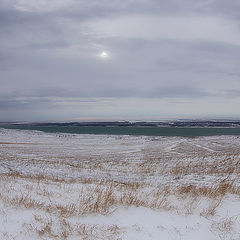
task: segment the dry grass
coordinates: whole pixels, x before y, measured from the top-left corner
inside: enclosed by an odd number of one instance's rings
[[[73,236],[81,237],[81,239],[86,240],[98,240],[98,239],[120,240],[123,230],[116,225],[101,225],[95,224],[73,223],[69,222],[66,218],[53,219],[52,217],[43,217],[40,215],[34,215],[33,221],[29,224],[25,224],[24,227],[27,233],[33,237],[39,237],[42,239],[51,239],[64,240],[69,238]]]
[[[232,180],[226,178],[209,186],[182,185],[173,187],[169,186],[153,186],[145,184],[133,183],[123,183],[103,181],[99,182],[82,183],[82,182],[75,183],[52,181],[37,177],[25,178],[19,174],[13,176],[9,175],[0,176],[1,182],[1,186],[3,190],[0,194],[0,198],[7,206],[11,206],[28,209],[38,209],[54,215],[60,217],[82,216],[92,214],[101,214],[105,215],[111,213],[116,208],[120,206],[127,207],[134,206],[139,207],[143,207],[168,211],[180,211],[178,205],[182,199],[186,199],[185,210],[185,214],[191,214],[197,208],[196,203],[203,197],[209,199],[209,205],[201,210],[201,215],[206,217],[215,215],[217,209],[220,205],[222,200],[226,194],[239,194],[239,189]],[[20,186],[26,190],[21,192],[16,189]],[[173,197],[180,200],[176,203],[172,202]]]
[[[220,240],[231,239],[239,239],[240,235],[239,233],[237,237],[237,238],[233,236],[232,232],[234,223],[236,221],[236,217],[226,217],[216,221],[214,221],[211,226],[211,231],[216,232],[217,232],[218,235]]]
[[[239,149],[220,147],[215,152],[191,145],[196,140],[192,139],[191,144],[184,142],[177,145],[168,152],[159,148],[156,141],[154,141],[155,147],[150,146],[142,148],[139,159],[134,155],[125,155],[120,153],[92,154],[73,155],[53,152],[53,154],[35,153],[41,155],[41,161],[37,158],[24,159],[22,152],[10,154],[12,148],[20,148],[26,154],[32,154],[35,145],[30,144],[22,147],[17,144],[5,144],[5,149],[0,149],[5,154],[0,154],[0,163],[5,164],[9,171],[0,175],[0,200],[8,208],[23,210],[31,209],[42,214],[34,216],[32,222],[24,226],[28,234],[44,239],[68,239],[74,234],[85,240],[100,239],[121,239],[121,234],[124,230],[115,225],[104,226],[100,225],[89,225],[82,223],[73,223],[69,220],[74,217],[80,217],[95,214],[108,215],[118,208],[135,206],[149,208],[164,211],[170,211],[190,215],[197,211],[202,216],[208,218],[215,216],[225,197],[229,194],[240,195],[240,170]],[[222,232],[231,231],[231,219],[226,219],[212,226]],[[202,199],[206,199],[206,205],[198,207]],[[37,169],[37,172],[27,171],[21,171],[25,169]],[[10,238],[6,233],[2,232],[6,239]],[[23,165],[22,169],[13,167]],[[50,171],[54,168],[57,173]],[[44,218],[42,215],[49,216]]]
[[[209,205],[205,208],[204,208],[200,214],[202,216],[207,218],[215,215],[218,207],[219,207],[222,202],[222,198],[214,200],[211,200]]]
[[[192,196],[202,196],[216,199],[216,198],[225,196],[227,193],[240,195],[240,187],[236,185],[234,180],[232,180],[228,177],[226,178],[214,183],[210,186],[200,186],[200,187],[193,185],[184,185],[179,187],[178,189],[178,193],[182,195],[190,194]]]
[[[157,209],[164,208],[164,209],[171,208],[166,196],[166,188],[161,190],[160,188],[156,190],[155,189],[145,192],[147,186],[142,186],[139,184],[123,184],[104,182],[93,184],[77,184],[74,188],[68,183],[58,183],[58,185],[54,185],[55,189],[55,193],[47,188],[51,186],[49,182],[47,183],[38,181],[35,185],[32,185],[32,189],[24,194],[13,191],[14,194],[1,194],[0,197],[3,202],[7,205],[11,205],[16,207],[30,209],[40,209],[45,211],[62,217],[79,216],[98,213],[103,214],[107,214],[112,211],[113,208],[119,206],[140,206],[153,208]],[[5,184],[3,187],[9,189],[9,184]],[[68,195],[68,202],[66,202],[66,195]],[[14,182],[10,185],[14,188]],[[58,195],[59,199],[56,199],[56,195]],[[37,200],[39,195],[41,200]],[[43,189],[43,191],[39,191],[39,189]],[[57,200],[61,200],[58,204]],[[19,182],[16,178],[15,181]],[[71,198],[74,199],[72,202]],[[28,177],[27,181],[29,181]]]
[[[105,240],[121,240],[121,231],[123,230],[116,225],[103,226],[95,224],[89,225],[91,224],[78,224],[75,229],[75,230],[81,236],[83,240],[89,240],[94,239]]]

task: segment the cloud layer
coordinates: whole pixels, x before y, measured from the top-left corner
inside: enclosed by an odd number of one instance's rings
[[[236,0],[214,0],[196,1],[184,0],[180,1],[134,0],[117,1],[113,0],[67,0],[56,1],[42,0],[0,0],[0,113],[0,121],[21,120],[66,120],[84,117],[109,118],[133,118],[151,119],[171,117],[225,117],[240,118],[236,108],[240,100],[240,73],[239,69],[240,55],[240,36],[239,21],[240,3]],[[108,52],[110,57],[103,59],[100,54],[104,51]]]

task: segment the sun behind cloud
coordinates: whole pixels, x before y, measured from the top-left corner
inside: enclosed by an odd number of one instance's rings
[[[104,51],[102,51],[100,55],[101,58],[109,58],[110,57],[108,53]]]

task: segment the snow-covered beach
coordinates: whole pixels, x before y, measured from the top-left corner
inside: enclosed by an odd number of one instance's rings
[[[1,187],[0,202],[0,239],[90,239],[124,239],[128,240],[171,239],[240,239],[240,234],[240,136],[219,136],[188,138],[180,137],[120,136],[70,134],[0,129],[0,183]]]

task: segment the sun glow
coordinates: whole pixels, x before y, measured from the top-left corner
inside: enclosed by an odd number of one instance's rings
[[[100,54],[101,58],[108,58],[109,56],[110,55],[106,52],[104,51]]]

